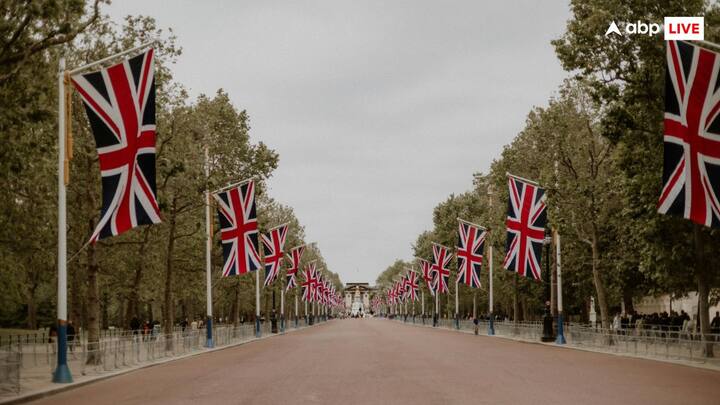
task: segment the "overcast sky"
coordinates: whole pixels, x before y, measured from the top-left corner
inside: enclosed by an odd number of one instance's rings
[[[473,172],[484,172],[523,126],[527,112],[535,105],[545,105],[565,76],[549,42],[563,33],[570,12],[565,1],[282,1],[173,1],[121,0],[105,8],[118,21],[127,14],[154,16],[161,27],[173,27],[184,52],[173,69],[176,80],[188,88],[193,96],[225,88],[238,108],[249,111],[253,142],[262,141],[280,153],[280,165],[269,182],[271,196],[292,207],[306,229],[307,241],[317,241],[330,269],[338,273],[343,282],[371,282],[397,258],[411,259],[411,246],[420,232],[432,228],[432,208],[451,194],[471,189]]]

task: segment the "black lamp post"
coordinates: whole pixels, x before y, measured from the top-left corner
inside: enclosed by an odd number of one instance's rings
[[[543,334],[541,338],[541,342],[552,342],[555,340],[553,326],[553,320],[550,307],[551,303],[548,299],[545,303],[545,310],[543,320]],[[546,228],[544,241],[546,262],[546,270],[545,293],[546,297],[549,297],[550,269],[550,253],[549,249],[552,242],[552,238]]]
[[[278,333],[278,329],[275,302],[275,289],[273,286],[272,293],[272,302],[271,323],[271,333]]]

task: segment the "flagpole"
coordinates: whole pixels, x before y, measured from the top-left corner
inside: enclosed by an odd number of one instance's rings
[[[285,326],[285,315],[284,311],[285,303],[284,287],[282,281],[280,285],[281,287],[281,297],[280,314],[280,332],[284,334]]]
[[[557,285],[557,306],[558,310],[557,331],[556,344],[565,344],[566,342],[564,334],[563,315],[562,296],[562,287],[561,264],[561,241],[559,232],[555,229],[556,243],[556,263]]]
[[[489,314],[488,331],[488,335],[495,335],[494,325],[493,302],[493,247],[491,244],[489,247],[488,264],[489,262]]]
[[[305,306],[304,304],[305,322],[305,326],[308,326],[308,302],[306,301],[304,301]]]
[[[73,379],[67,363],[67,247],[66,242],[67,236],[66,213],[66,187],[65,183],[66,171],[66,144],[65,77],[65,58],[61,57],[59,61],[58,78],[58,98],[59,102],[58,111],[58,261],[58,283],[57,320],[58,324],[57,335],[57,365],[54,371],[52,382],[57,383],[71,383]]]
[[[435,312],[433,326],[438,326],[440,320],[439,317],[439,294],[436,290],[435,297]]]
[[[206,348],[214,348],[213,334],[212,325],[213,327],[212,294],[211,258],[212,246],[212,235],[211,212],[210,208],[211,200],[209,189],[206,187],[205,197],[206,234],[206,306],[207,310],[206,331]],[[209,149],[207,145],[205,147],[205,166],[206,186],[209,178]]]
[[[473,315],[474,331],[475,335],[478,335],[478,322],[476,309],[477,305],[477,290],[475,290],[473,296]]]
[[[68,72],[70,75],[74,75],[80,72],[102,64],[108,61],[119,58],[123,56],[127,55],[144,48],[152,46],[160,40],[155,39],[150,41],[129,49],[113,55],[107,57],[73,69]]]
[[[296,291],[295,289],[294,294],[295,319],[294,320],[296,330],[298,326],[298,318],[299,314],[298,307],[298,298],[297,289]]]
[[[421,289],[421,311],[422,323],[425,324],[425,305],[424,294],[424,290]]]
[[[256,329],[255,333],[257,338],[261,337],[260,320],[260,278],[259,279],[260,268],[255,271],[256,286],[255,284],[256,290]]]
[[[456,278],[455,304],[455,323],[456,329],[460,329],[459,318],[459,282]]]

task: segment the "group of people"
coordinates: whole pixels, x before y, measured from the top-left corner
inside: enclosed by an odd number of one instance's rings
[[[685,334],[692,335],[699,333],[700,329],[700,325],[697,319],[697,315],[691,316],[682,309],[679,314],[676,311],[647,314],[640,314],[634,311],[629,314],[617,313],[613,319],[612,329],[618,333],[622,334],[626,333],[630,330],[640,333],[644,331],[659,331],[660,333],[675,332],[680,332]],[[710,324],[710,334],[720,334],[720,312],[716,312]]]

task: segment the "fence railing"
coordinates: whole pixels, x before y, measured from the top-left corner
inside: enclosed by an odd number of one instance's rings
[[[78,375],[95,375],[130,367],[148,364],[205,350],[207,342],[205,328],[195,329],[187,328],[170,334],[152,333],[144,334],[140,331],[121,331],[111,334],[103,334],[99,342],[88,342],[85,336],[81,335],[68,342],[68,365],[72,373]],[[34,379],[42,379],[47,380],[56,366],[57,356],[57,341],[41,334],[27,334],[36,337],[7,340],[0,349],[0,397],[20,394],[24,384]],[[236,326],[230,325],[214,325],[213,330],[213,347],[221,347],[244,342],[256,339],[254,322]],[[280,327],[278,320],[278,334],[309,326],[303,318],[299,318],[297,328],[293,319],[286,321],[284,331]],[[271,335],[271,322],[262,322],[261,331],[263,336]],[[315,318],[314,324],[322,323],[322,319]]]
[[[720,334],[707,334],[703,336],[697,333],[677,330],[649,329],[651,328],[613,330],[590,327],[586,325],[566,323],[564,328],[567,345],[582,348],[586,348],[605,352],[660,359],[708,363],[720,366]],[[543,334],[543,322],[523,322],[495,321],[493,325],[495,335],[521,340],[539,342]],[[476,326],[472,320],[460,320],[440,318],[436,327],[470,333],[474,333]],[[392,320],[430,327],[434,326],[432,318],[394,316]],[[479,335],[488,335],[488,321],[478,321],[477,330]],[[708,352],[714,353],[716,357],[707,357]]]

